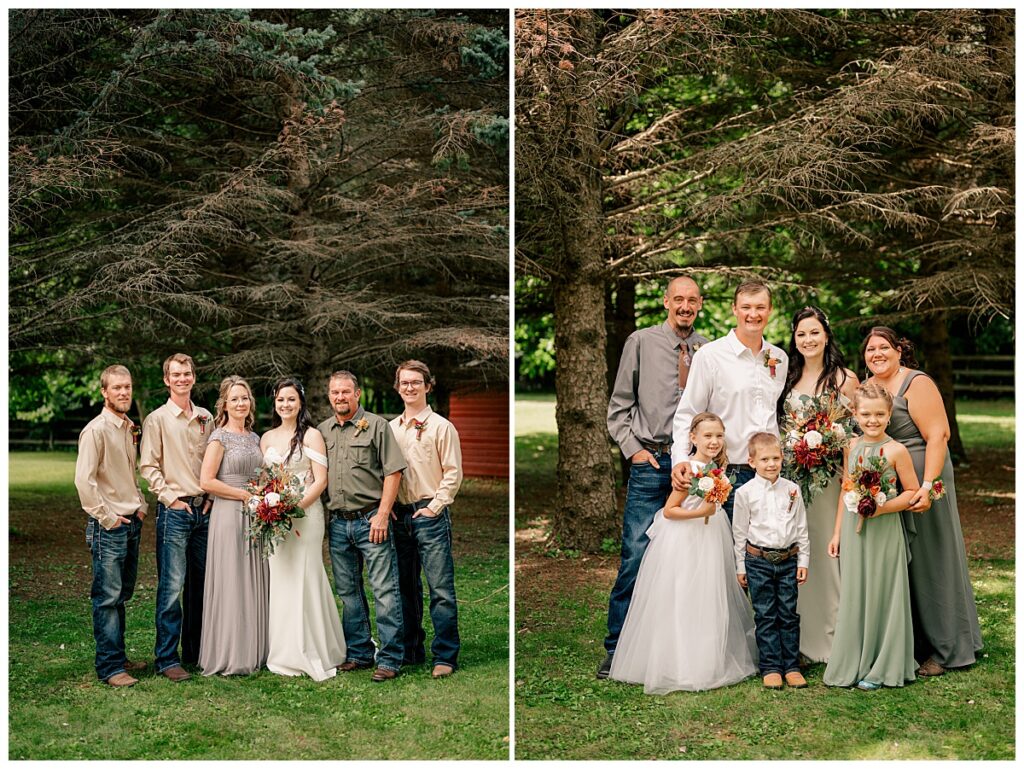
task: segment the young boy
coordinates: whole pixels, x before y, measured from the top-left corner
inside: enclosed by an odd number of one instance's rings
[[[808,686],[798,667],[799,639],[799,616],[797,612],[797,586],[806,582],[808,574],[809,544],[806,513],[799,487],[796,483],[781,477],[782,451],[778,436],[759,431],[748,442],[749,462],[757,476],[735,492],[733,534],[739,585],[748,588],[754,611],[760,670],[765,688],[783,689],[783,673],[787,684],[795,689]]]

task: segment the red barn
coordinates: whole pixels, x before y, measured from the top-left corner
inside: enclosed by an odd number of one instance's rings
[[[459,433],[463,462],[463,472],[466,477],[488,477],[509,478],[509,440],[510,432],[509,409],[509,394],[507,386],[468,393],[454,393],[450,396],[448,417]]]

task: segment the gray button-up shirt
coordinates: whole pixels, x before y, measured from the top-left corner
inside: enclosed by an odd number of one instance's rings
[[[406,469],[406,461],[386,419],[366,411],[360,406],[353,417],[342,424],[334,416],[317,426],[325,439],[328,461],[327,509],[332,510],[357,510],[380,500],[385,476]]]
[[[681,391],[678,386],[680,348],[685,343],[692,357],[700,346],[709,342],[706,338],[694,332],[684,341],[679,338],[667,320],[660,325],[638,330],[628,337],[623,349],[607,413],[607,421],[609,432],[625,457],[629,458],[643,447],[642,443],[671,445],[672,441],[672,427]]]

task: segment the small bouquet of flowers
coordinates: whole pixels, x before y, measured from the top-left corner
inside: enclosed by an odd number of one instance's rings
[[[693,475],[689,491],[689,495],[698,497],[705,501],[718,505],[723,504],[727,499],[736,480],[734,476],[728,476],[724,468],[720,468],[715,462],[711,462]],[[705,526],[709,523],[710,516],[704,516]]]
[[[294,519],[305,517],[305,513],[300,504],[304,491],[304,484],[300,478],[280,464],[274,463],[260,468],[259,473],[246,484],[246,490],[253,495],[243,512],[248,514],[247,534],[250,540],[250,546],[258,546],[264,558],[272,555],[277,544],[283,541],[286,535],[292,528]]]
[[[865,463],[864,457],[858,457],[856,470],[843,481],[843,502],[849,512],[854,512],[861,516],[857,521],[856,533],[860,533],[865,519],[871,517],[888,500],[896,497],[899,493],[891,474],[887,477],[886,472],[891,466],[881,453],[880,455],[868,457]]]
[[[826,395],[812,397],[801,394],[799,409],[787,413],[784,423],[783,449],[784,463],[782,475],[800,486],[805,505],[810,505],[813,497],[823,491],[833,477],[842,470],[843,449],[853,435],[853,421],[851,412],[835,397]]]

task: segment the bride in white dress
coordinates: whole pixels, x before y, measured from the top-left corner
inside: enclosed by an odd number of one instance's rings
[[[651,541],[645,552],[609,675],[611,679],[644,685],[645,694],[663,694],[673,691],[700,691],[731,685],[755,674],[757,653],[752,612],[736,579],[736,569],[731,528],[722,507],[674,490],[646,533]],[[690,464],[695,473],[713,460],[724,467],[724,428],[719,417],[706,411],[693,418],[690,438],[697,452]]]
[[[291,378],[279,381],[274,387],[274,429],[264,434],[260,442],[266,464],[283,464],[295,474],[306,479],[305,492],[301,503],[306,517],[294,519],[292,528],[270,558],[269,649],[267,668],[278,674],[295,676],[304,674],[319,682],[335,676],[337,667],[346,660],[346,647],[337,606],[325,570],[322,551],[325,528],[324,509],[319,497],[327,485],[327,459],[323,436],[313,425],[306,406],[304,389],[299,381]]]

